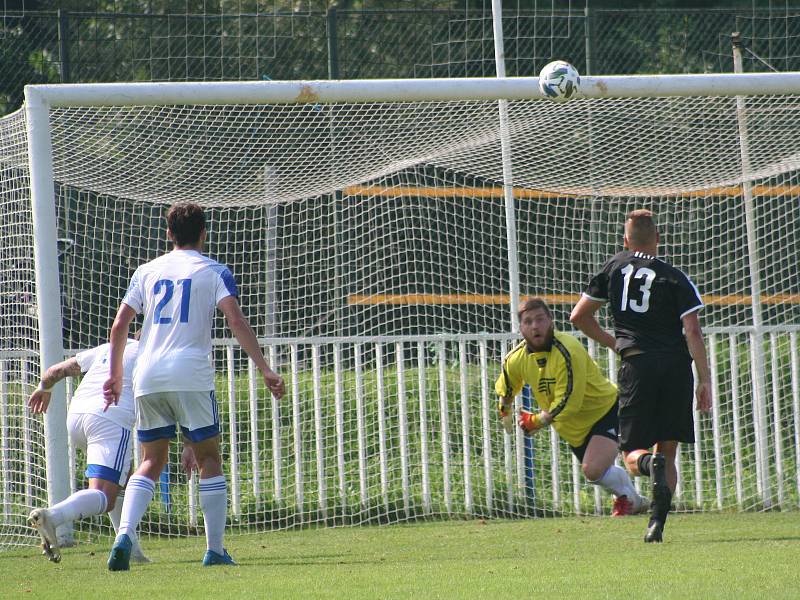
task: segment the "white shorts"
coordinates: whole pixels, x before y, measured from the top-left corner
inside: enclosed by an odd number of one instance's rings
[[[130,468],[132,455],[132,449],[131,430],[122,427],[111,420],[92,413],[69,413],[67,420],[67,425],[70,438],[74,446],[84,451],[86,455],[86,477],[107,480],[122,486],[126,483]]]
[[[194,443],[219,435],[219,420],[216,400],[214,391],[199,392],[193,391],[177,391],[175,392],[159,392],[136,397],[137,427],[137,435],[140,442],[148,442],[176,437],[176,425],[180,424],[183,435]]]

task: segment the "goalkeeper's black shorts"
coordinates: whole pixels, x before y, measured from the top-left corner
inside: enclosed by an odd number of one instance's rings
[[[694,443],[693,399],[694,383],[690,356],[683,354],[664,354],[650,352],[623,358],[618,373],[620,448],[624,451],[649,448],[659,441],[673,441]]]
[[[579,461],[583,461],[584,456],[592,437],[597,436],[605,437],[615,442],[618,442],[618,404],[616,401],[603,416],[597,421],[594,424],[586,436],[583,443],[579,446],[570,446],[571,451]]]

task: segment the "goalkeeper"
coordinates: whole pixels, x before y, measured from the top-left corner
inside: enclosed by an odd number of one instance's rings
[[[574,455],[580,460],[583,473],[588,481],[607,490],[615,496],[612,516],[623,516],[647,511],[648,503],[636,491],[627,472],[614,464],[618,451],[617,389],[601,372],[584,347],[575,337],[555,330],[551,310],[541,298],[531,298],[519,310],[520,331],[524,339],[503,360],[501,373],[494,388],[500,397],[498,408],[507,430],[514,428],[511,414],[514,397],[520,393],[524,384],[529,384],[540,411],[536,413],[522,411],[518,420],[518,425],[530,435],[551,425],[569,445]]]

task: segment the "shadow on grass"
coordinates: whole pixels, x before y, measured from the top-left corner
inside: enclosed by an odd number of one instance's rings
[[[315,565],[336,565],[359,564],[374,564],[382,561],[376,560],[352,558],[349,554],[332,553],[328,554],[305,555],[301,556],[281,558],[268,556],[260,557],[248,556],[240,562],[235,555],[233,560],[237,560],[238,566],[246,567],[251,566],[292,566]],[[202,562],[202,556],[198,559],[177,559],[166,561],[157,561],[163,564],[169,563],[174,564],[193,564]],[[140,566],[132,564],[132,568]]]
[[[763,544],[763,543],[772,541],[781,542],[785,541],[792,542],[800,542],[800,535],[794,536],[781,536],[769,537],[765,536],[761,537],[740,537],[725,539],[704,539],[703,544],[714,543],[736,543],[749,542]]]

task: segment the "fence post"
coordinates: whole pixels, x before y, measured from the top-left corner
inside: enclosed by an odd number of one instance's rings
[[[586,3],[584,13],[585,17],[584,24],[584,33],[585,61],[584,74],[588,76],[592,74],[593,42],[592,28],[593,20],[593,12],[590,8],[590,0],[586,0]]]
[[[338,48],[337,23],[337,14],[335,6],[330,6],[327,10],[326,18],[327,22],[327,37],[328,59],[328,78],[334,80],[339,79]]]
[[[68,12],[58,8],[57,14],[58,16],[58,27],[59,55],[61,70],[61,83],[68,83],[71,81],[69,53],[69,29]]]

